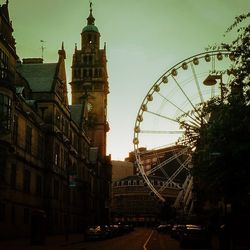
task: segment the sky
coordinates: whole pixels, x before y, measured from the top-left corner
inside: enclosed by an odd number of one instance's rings
[[[143,100],[148,91],[158,78],[167,70],[184,59],[204,51],[207,46],[220,43],[224,39],[223,35],[229,25],[233,23],[235,17],[250,10],[250,0],[130,0],[93,0],[93,15],[96,19],[95,23],[101,34],[101,49],[106,42],[110,93],[108,97],[108,120],[110,127],[107,137],[107,154],[111,154],[112,160],[123,160],[127,157],[129,152],[134,150],[133,141],[134,126],[138,111]],[[45,41],[43,45],[45,47],[43,55],[45,63],[54,62],[58,60],[57,52],[63,41],[67,56],[66,62],[67,82],[71,82],[71,71],[72,57],[76,43],[80,49],[80,33],[86,25],[86,19],[89,14],[89,0],[9,0],[9,12],[12,22],[16,41],[17,53],[21,59],[31,57],[42,57],[41,40]],[[5,0],[0,0],[0,4],[5,4]]]

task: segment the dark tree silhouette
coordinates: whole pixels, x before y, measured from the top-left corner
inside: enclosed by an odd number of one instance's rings
[[[186,131],[179,143],[185,144],[193,149],[193,163],[194,167],[192,172],[198,184],[198,198],[202,196],[204,200],[210,199],[216,201],[223,199],[228,203],[235,204],[241,209],[249,207],[250,193],[250,166],[249,162],[250,148],[250,85],[249,81],[250,77],[250,26],[248,22],[250,13],[236,17],[235,21],[227,30],[225,35],[236,30],[236,38],[228,44],[222,43],[218,49],[225,49],[231,52],[233,59],[233,65],[228,69],[228,73],[233,75],[233,79],[228,86],[223,89],[224,93],[223,100],[219,97],[211,99],[207,102],[198,105],[195,110],[190,111],[189,115],[199,117],[200,123],[200,127],[193,127],[187,120],[187,114],[178,118],[182,128]]]

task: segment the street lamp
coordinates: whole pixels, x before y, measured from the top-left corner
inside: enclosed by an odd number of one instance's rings
[[[203,82],[204,85],[209,86],[215,85],[217,82],[217,80],[221,80],[222,83],[222,75],[213,75],[209,74],[208,76]]]
[[[220,85],[221,95],[221,99],[223,102],[223,97],[224,97],[223,93],[223,89],[222,76],[220,73],[219,75],[213,74],[209,74],[205,80],[203,82],[204,85],[208,86],[212,86],[216,84],[217,84],[217,80],[220,80]]]

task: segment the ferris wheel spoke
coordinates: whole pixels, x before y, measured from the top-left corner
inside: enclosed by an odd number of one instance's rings
[[[162,131],[146,130],[141,130],[140,133],[149,134],[183,134],[184,132],[184,130],[166,131]]]
[[[174,76],[172,75],[173,80],[174,80],[178,87],[184,95],[193,108],[195,111],[196,109],[194,105],[191,101],[190,99],[184,91],[183,89],[178,82]]]
[[[163,147],[152,148],[151,150],[144,152],[146,151],[139,152],[141,151],[137,150],[137,156],[141,158],[139,159],[144,159],[144,157],[156,157],[158,158],[167,153],[175,153],[181,151],[179,150],[175,147],[177,145],[175,144],[169,144],[167,145],[165,145],[163,149]],[[156,153],[155,150],[160,150],[160,153]],[[165,147],[167,146],[167,148]]]
[[[188,157],[182,164],[171,176],[164,184],[159,190],[160,192],[164,190],[169,184],[169,183],[173,181],[184,168],[186,168],[186,166],[190,163],[191,159],[191,158],[190,154]]]
[[[179,124],[179,120],[178,119],[174,119],[170,117],[162,115],[158,113],[148,110],[146,111],[144,112],[146,112],[162,118],[172,121]],[[193,123],[193,125],[190,124],[190,126],[196,128],[200,126],[201,125],[197,123]],[[196,122],[196,121],[194,118],[193,120]],[[190,122],[191,124],[191,121]]]
[[[183,87],[182,89],[180,85],[174,76],[172,75],[173,80],[174,80],[178,87],[184,95],[192,107],[194,111],[195,110],[199,115],[199,112],[191,101],[190,99],[183,89]],[[200,116],[201,118],[202,120],[202,116]]]
[[[163,118],[174,122],[179,123],[177,119],[175,119],[162,115],[152,111],[147,110],[149,111],[146,111],[146,112],[157,116]]]
[[[162,98],[168,102],[173,106],[184,114],[189,117],[196,122],[196,121],[190,114],[186,112],[175,104],[160,93],[158,93]]]
[[[164,161],[160,163],[151,169],[147,171],[146,172],[147,175],[151,174],[163,167],[167,165],[167,164],[171,162],[181,155],[182,155],[187,152],[187,148],[184,149],[175,154],[169,158],[168,158]]]
[[[159,193],[156,189],[152,184],[145,174],[142,175],[142,176],[144,180],[147,184],[148,186],[151,190],[158,198],[164,202],[165,200]]]
[[[198,80],[197,75],[194,68],[193,63],[191,63],[191,66],[192,72],[196,86],[199,94],[200,100],[203,104],[204,100],[201,90],[200,85]]]

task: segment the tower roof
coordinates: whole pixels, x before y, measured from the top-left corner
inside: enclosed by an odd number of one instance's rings
[[[91,31],[95,32],[99,32],[98,28],[96,27],[94,21],[95,23],[95,18],[93,17],[92,10],[92,2],[90,2],[90,11],[89,15],[87,19],[87,26],[84,27],[82,31],[82,32],[86,32],[87,30],[87,32]]]

